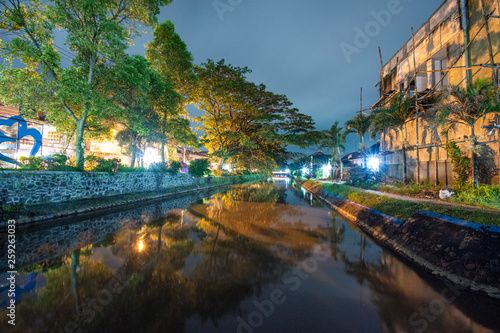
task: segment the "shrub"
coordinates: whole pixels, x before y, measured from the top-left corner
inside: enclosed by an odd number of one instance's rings
[[[164,162],[154,162],[156,163],[151,163],[149,166],[148,171],[155,172],[166,172],[168,168],[168,163]]]
[[[85,157],[86,164],[86,168],[88,171],[99,172],[116,172],[120,164],[120,159],[116,158],[111,159],[107,159],[97,156],[92,153]]]
[[[454,166],[454,174],[455,180],[457,184],[456,187],[457,191],[460,191],[466,184],[471,174],[471,162],[469,158],[463,155],[462,151],[454,141],[449,141],[451,142],[446,143],[445,147],[449,155]]]
[[[169,174],[174,175],[178,173],[182,167],[181,163],[179,161],[175,160],[171,161],[170,162],[168,168],[167,167],[166,172],[171,173]]]
[[[120,164],[119,166],[118,164],[117,172],[144,172],[145,170],[144,168],[140,167],[132,167]]]
[[[209,163],[208,159],[200,159],[193,161],[189,164],[188,169],[189,172],[192,176],[197,177],[202,177],[210,172],[209,167]]]
[[[69,157],[63,154],[53,154],[50,156],[40,156],[32,157],[34,156],[26,157],[20,157],[21,164],[21,168],[25,170],[44,171],[69,171],[78,170],[73,166],[67,165]]]

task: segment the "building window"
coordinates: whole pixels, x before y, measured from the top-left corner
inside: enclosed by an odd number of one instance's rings
[[[61,134],[55,131],[50,131],[47,133],[47,137],[50,142],[60,142],[61,140]]]

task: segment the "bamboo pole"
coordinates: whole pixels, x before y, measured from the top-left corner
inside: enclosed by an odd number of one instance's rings
[[[415,99],[416,121],[416,160],[417,184],[420,184],[420,170],[419,147],[419,115],[418,98],[417,75],[416,58],[416,54],[414,34],[413,27],[411,29],[412,34],[413,52],[413,62],[415,75],[415,79],[414,83],[415,87]]]
[[[487,33],[487,37],[489,53],[490,60],[492,67],[492,75],[495,86],[496,100],[498,104],[499,100],[499,96],[498,83],[499,83],[498,70],[496,67],[490,33],[489,24],[489,18],[486,12],[485,3],[484,5],[484,0],[481,0],[483,18]],[[498,146],[498,165],[500,165],[500,142],[499,143]],[[497,123],[500,123],[500,117],[497,116]],[[498,134],[498,139],[500,140],[500,128]],[[494,11],[489,14],[491,18],[491,16]],[[500,176],[499,178],[499,184],[500,182]]]

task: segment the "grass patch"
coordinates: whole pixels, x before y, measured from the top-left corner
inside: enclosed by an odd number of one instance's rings
[[[474,206],[496,209],[500,209],[500,185],[489,185],[479,184],[478,188],[474,189],[469,183],[467,186],[455,188],[456,196],[450,197],[447,201]],[[415,182],[405,185],[400,182],[398,182],[393,185],[375,185],[357,184],[354,186],[366,189],[377,190],[383,192],[404,195],[417,195],[428,190],[440,190],[442,186],[426,182],[419,184]]]
[[[496,209],[500,209],[500,185],[487,185],[479,184],[477,188],[475,189],[470,186],[459,191],[456,196],[450,198],[450,201],[471,205]]]
[[[351,188],[347,186],[334,184],[320,183],[313,181],[309,181],[304,185],[312,187],[312,191],[318,191],[322,189],[336,194],[342,197],[402,220],[406,220],[420,210],[425,210],[465,220],[487,225],[495,225],[500,226],[500,214],[491,213],[479,210],[472,210],[460,207],[451,207],[438,204],[423,203],[404,200],[400,200],[388,197],[365,192]]]
[[[377,190],[385,192],[403,195],[407,195],[418,194],[426,190],[441,190],[442,186],[437,185],[426,182],[419,184],[415,182],[411,182],[410,184],[405,185],[399,182],[392,185],[379,185]]]

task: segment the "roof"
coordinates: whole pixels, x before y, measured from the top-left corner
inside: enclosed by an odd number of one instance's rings
[[[0,102],[0,118],[9,118],[13,116],[20,115],[19,110],[19,108],[15,107],[7,106]]]
[[[328,155],[324,153],[320,150],[320,151],[314,153],[310,155],[309,156],[309,157],[318,158],[328,158],[332,156],[330,155]]]

